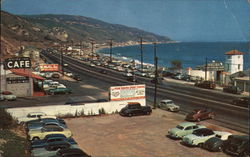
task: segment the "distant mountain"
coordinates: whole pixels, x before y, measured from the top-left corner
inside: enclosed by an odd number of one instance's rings
[[[144,31],[139,29],[116,24],[112,24],[91,18],[81,16],[67,15],[54,15],[50,14],[42,15],[15,15],[8,13],[4,11],[1,11],[1,52],[6,54],[10,54],[14,51],[18,50],[21,40],[23,45],[33,45],[42,47],[47,44],[53,42],[70,41],[72,40],[76,42],[83,41],[89,41],[89,39],[93,39],[98,43],[105,43],[108,39],[112,39],[116,42],[138,41],[138,37],[143,37],[143,41],[156,41],[165,42],[171,40],[167,37],[158,35]]]

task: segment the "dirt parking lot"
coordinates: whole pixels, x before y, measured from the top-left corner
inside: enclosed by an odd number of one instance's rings
[[[221,152],[217,153],[209,152],[197,147],[193,148],[182,145],[179,140],[173,140],[166,137],[168,129],[174,127],[178,124],[183,121],[184,117],[185,116],[174,113],[172,113],[157,109],[149,116],[126,117],[122,117],[118,115],[113,115],[83,118],[67,119],[66,121],[70,129],[73,133],[74,138],[82,149],[94,157],[224,157],[229,156]],[[237,133],[223,128],[212,126],[218,130],[229,131],[232,133],[237,134]],[[208,127],[212,127],[208,122],[201,122]]]

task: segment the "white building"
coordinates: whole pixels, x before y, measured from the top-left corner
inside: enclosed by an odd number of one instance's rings
[[[233,50],[225,53],[226,57],[225,62],[225,71],[229,73],[230,74],[237,73],[235,72],[243,71],[243,53],[238,51],[239,50]]]

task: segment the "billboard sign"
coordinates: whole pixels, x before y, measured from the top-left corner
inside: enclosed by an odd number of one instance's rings
[[[41,64],[40,67],[40,71],[46,72],[59,71],[59,65],[57,64]]]
[[[116,86],[110,87],[110,101],[119,101],[124,100],[141,99],[145,99],[145,84],[140,84],[142,85],[137,85],[121,86]]]
[[[31,61],[29,57],[20,57],[16,58],[8,58],[4,60],[4,69],[27,69],[31,68]]]

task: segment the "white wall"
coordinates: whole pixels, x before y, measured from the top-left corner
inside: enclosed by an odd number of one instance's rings
[[[226,56],[225,65],[225,71],[230,73],[231,74],[235,73],[239,71],[243,71],[243,55],[228,55]],[[240,68],[238,68],[238,65],[240,65]]]
[[[138,102],[143,106],[147,105],[146,104],[146,100],[144,99],[137,99],[137,100],[117,101],[106,102],[88,103],[80,105],[61,105],[41,106],[29,107],[11,108],[7,109],[7,113],[8,111],[12,116],[16,118],[25,117],[28,113],[33,112],[43,112],[47,114],[48,115],[58,115],[62,116],[67,114],[70,113],[74,115],[75,115],[76,111],[77,111],[79,115],[81,111],[84,111],[85,116],[86,115],[90,115],[92,112],[92,115],[98,115],[99,113],[99,109],[102,109],[102,107],[105,111],[105,113],[110,114],[114,113],[117,111],[119,112],[122,108],[126,106],[128,102]]]

